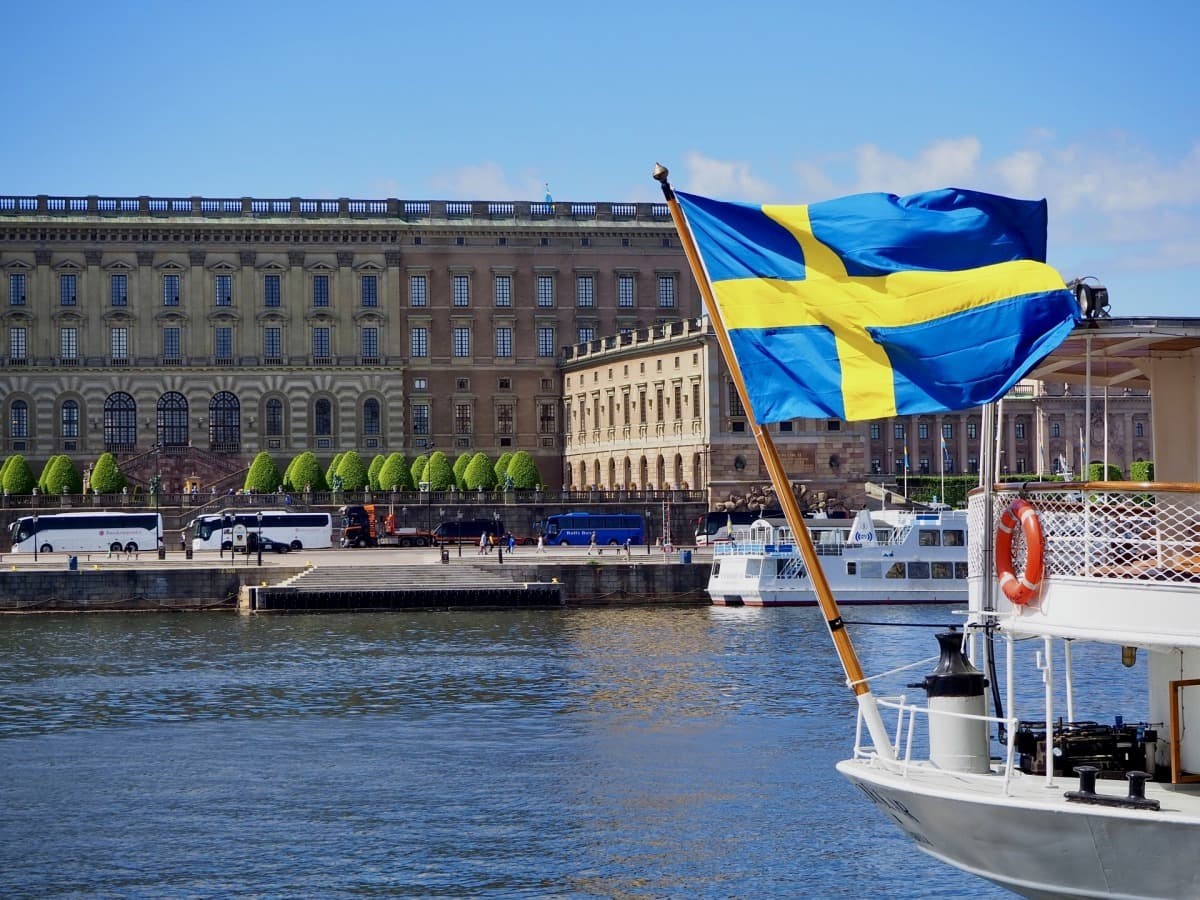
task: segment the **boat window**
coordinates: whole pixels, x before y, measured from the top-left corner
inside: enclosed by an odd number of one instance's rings
[[[936,530],[919,529],[919,546],[940,546],[940,532]]]
[[[760,570],[762,559],[748,559],[746,566],[746,574],[749,576],[757,576]]]
[[[714,560],[712,572],[712,575],[714,578],[719,576],[720,572],[721,564],[719,558],[718,560]]]
[[[933,579],[951,579],[953,576],[953,564],[949,562],[937,561],[931,563],[931,574]]]
[[[889,567],[886,573],[885,577],[889,579],[904,579],[906,576],[905,564],[902,562],[893,562]]]
[[[846,562],[846,574],[851,575],[855,575],[857,566],[856,562]]]
[[[966,579],[968,576],[968,571],[969,567],[967,562],[954,562],[954,577],[957,579]]]
[[[908,575],[910,579],[928,579],[930,576],[930,563],[923,561],[915,561],[908,563]]]
[[[965,546],[965,532],[961,530],[945,530],[942,534],[943,546]]]
[[[869,578],[876,579],[881,578],[883,574],[882,563],[877,561],[864,561],[859,563],[859,576],[862,578]]]
[[[777,573],[777,564],[778,560],[775,558],[767,558],[762,560],[761,573],[763,577],[775,577]]]

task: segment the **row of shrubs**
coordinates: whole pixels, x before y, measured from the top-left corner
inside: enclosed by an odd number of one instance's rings
[[[959,509],[966,506],[968,492],[979,485],[978,474],[946,476],[924,475],[910,475],[907,480],[909,497],[917,502],[928,503],[937,500]],[[1096,462],[1089,465],[1085,481],[1124,481],[1126,477],[1119,467]],[[1064,481],[1063,476],[1031,473],[1003,474],[999,480],[1004,483]],[[1130,464],[1129,480],[1133,482],[1148,482],[1154,480],[1154,465],[1152,461],[1139,460]]]
[[[324,467],[310,450],[295,456],[282,472],[269,453],[259,452],[249,469],[242,489],[248,492],[305,491],[415,490],[426,481],[432,491],[505,488],[530,489],[543,483],[533,457],[527,451],[506,452],[493,462],[484,452],[462,454],[452,463],[443,451],[419,455],[411,463],[400,453],[374,455],[369,464],[354,450],[338,454]],[[17,453],[0,463],[0,486],[7,495],[27,495],[35,492],[54,495],[83,493],[83,476],[71,457],[61,454],[48,459],[37,477],[25,457]],[[130,485],[114,454],[103,453],[91,468],[88,490],[98,494],[119,493]],[[151,491],[158,487],[151,478]]]

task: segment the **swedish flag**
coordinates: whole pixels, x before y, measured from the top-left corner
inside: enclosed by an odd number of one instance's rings
[[[1064,339],[1079,319],[1078,305],[1056,271],[1045,263],[1047,215],[1046,201],[1027,201],[956,189],[911,195],[865,194],[803,206],[761,206],[723,202],[675,191],[695,242],[744,379],[755,420],[764,424],[803,416],[855,420],[969,408],[998,399]]]

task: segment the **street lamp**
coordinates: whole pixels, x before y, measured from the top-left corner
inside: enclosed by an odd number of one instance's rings
[[[262,550],[263,546],[262,537],[262,526],[263,514],[261,510],[256,513],[258,535],[257,546],[257,564],[260,568],[262,565]]]
[[[156,527],[156,551],[159,559],[165,559],[165,549],[162,545],[160,528],[161,520],[159,513],[159,496],[161,488],[161,481],[159,461],[160,445],[157,441],[153,449],[155,465],[155,473],[153,487]]]
[[[38,517],[36,511],[32,517],[34,540],[34,561],[37,562],[38,556],[38,544],[40,540],[38,536]]]
[[[648,557],[652,551],[650,549],[652,533],[652,508],[647,507],[645,512],[646,518],[646,553]]]

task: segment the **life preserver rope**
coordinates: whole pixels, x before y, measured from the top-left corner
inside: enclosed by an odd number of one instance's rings
[[[1044,573],[1044,537],[1036,511],[1030,503],[1022,499],[1015,499],[1001,514],[995,537],[995,555],[997,572],[1001,589],[1007,598],[1016,605],[1025,605],[1038,593]],[[1013,533],[1020,524],[1026,547],[1026,558],[1024,571],[1018,574],[1014,570],[1012,551]]]

